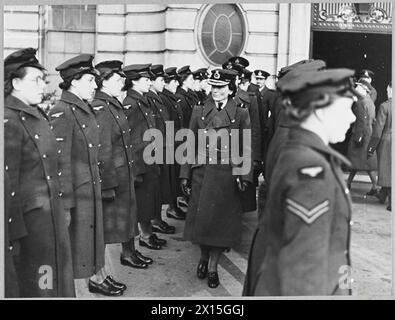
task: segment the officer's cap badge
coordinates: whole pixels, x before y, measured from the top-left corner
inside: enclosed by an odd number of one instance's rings
[[[262,76],[263,75],[261,71],[259,71],[258,74],[258,76]]]
[[[213,76],[214,78],[218,80],[220,77],[219,71],[217,70],[216,70]]]

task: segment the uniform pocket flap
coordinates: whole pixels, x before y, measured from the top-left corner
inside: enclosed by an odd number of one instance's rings
[[[45,200],[43,195],[36,195],[25,200],[22,207],[23,213],[26,213],[35,209],[43,208]]]
[[[75,177],[74,182],[73,184],[75,189],[81,185],[86,183],[90,181],[91,181],[91,174],[88,172],[79,172]]]

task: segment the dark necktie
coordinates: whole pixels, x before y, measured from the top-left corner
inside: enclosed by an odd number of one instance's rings
[[[219,102],[217,108],[218,111],[221,111],[223,103],[224,102]]]

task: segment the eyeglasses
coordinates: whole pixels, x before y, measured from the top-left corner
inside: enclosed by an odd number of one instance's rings
[[[46,77],[44,77],[38,76],[38,77],[31,79],[26,79],[26,78],[23,80],[35,82],[37,86],[38,85],[42,83],[47,84],[50,82],[46,80]]]

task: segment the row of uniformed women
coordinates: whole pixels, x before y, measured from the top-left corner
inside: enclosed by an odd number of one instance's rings
[[[7,296],[37,297],[42,296],[75,296],[73,279],[89,278],[89,291],[114,296],[122,295],[126,288],[124,284],[116,281],[105,272],[105,243],[122,243],[121,264],[138,268],[146,268],[153,260],[142,255],[134,246],[134,238],[137,234],[137,221],[141,230],[140,245],[153,249],[160,249],[167,243],[152,232],[152,225],[161,233],[174,233],[174,229],[161,219],[162,197],[158,178],[161,172],[172,171],[172,180],[168,175],[166,181],[175,188],[176,182],[174,168],[161,168],[157,165],[147,165],[143,159],[144,143],[142,137],[146,127],[158,127],[152,103],[158,100],[168,104],[181,125],[185,110],[180,108],[174,96],[180,76],[172,67],[166,80],[168,90],[146,99],[150,88],[150,78],[154,79],[153,93],[157,94],[164,88],[154,86],[156,79],[163,81],[163,69],[148,71],[150,65],[133,65],[124,69],[127,79],[125,83],[120,61],[107,61],[97,65],[95,70],[92,64],[93,56],[84,54],[68,60],[56,68],[63,80],[60,86],[62,95],[55,107],[50,110],[49,119],[37,105],[42,102],[45,86],[45,70],[36,59],[34,49],[28,48],[13,53],[5,59],[5,173],[9,176],[6,193],[7,205],[7,265],[15,266],[15,273],[10,266],[6,271],[16,275],[7,285]],[[174,194],[168,216],[184,220],[182,213],[176,211]],[[123,107],[118,99],[125,87],[129,91]],[[87,101],[95,97],[91,106]],[[193,75],[189,70],[186,79]]]

